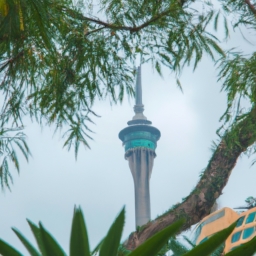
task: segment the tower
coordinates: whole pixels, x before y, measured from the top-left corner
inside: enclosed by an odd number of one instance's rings
[[[141,67],[138,67],[137,74],[135,95],[136,97],[136,102],[134,108],[135,115],[131,121],[128,121],[128,126],[119,132],[119,137],[122,141],[125,149],[125,159],[128,160],[130,169],[134,180],[135,200],[136,227],[146,224],[150,219],[150,179],[152,171],[154,159],[156,157],[155,150],[161,134],[157,128],[151,126],[152,122],[148,120],[143,114],[144,108],[142,101],[141,69]]]

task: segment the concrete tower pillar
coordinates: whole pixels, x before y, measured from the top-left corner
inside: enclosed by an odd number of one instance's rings
[[[145,148],[135,148],[129,151],[125,154],[125,158],[128,160],[130,169],[133,177],[134,182],[135,198],[135,206],[136,226],[141,226],[147,223],[151,218],[150,195],[150,180],[155,156],[155,152],[149,149]]]

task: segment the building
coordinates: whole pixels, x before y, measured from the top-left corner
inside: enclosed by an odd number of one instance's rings
[[[239,214],[232,209],[226,207],[212,213],[201,220],[197,226],[195,232],[195,240],[196,244],[200,244],[207,240],[208,240],[209,237],[223,229],[227,228],[229,226],[233,223],[239,218]]]
[[[195,232],[195,240],[197,245],[202,243],[210,237],[219,231],[229,226],[237,220],[238,220],[236,227],[226,241],[224,251],[225,254],[229,252],[252,239],[256,234],[256,207],[248,210],[241,213],[238,213],[232,209],[225,207],[205,217],[197,226]]]
[[[130,169],[134,180],[135,200],[135,205],[136,227],[146,224],[151,219],[150,206],[150,179],[154,161],[155,156],[156,158],[155,150],[157,146],[157,142],[160,137],[160,131],[156,128],[152,126],[152,122],[148,120],[143,114],[144,108],[142,101],[141,69],[141,67],[137,68],[136,90],[135,89],[136,102],[134,109],[135,115],[130,122],[128,120],[128,126],[119,132],[119,138],[123,143],[125,150],[125,159],[128,160]]]
[[[243,212],[239,215],[239,219],[235,228],[232,233],[227,239],[225,243],[225,247],[224,252],[226,253],[249,241],[250,240],[255,236],[256,236],[256,207],[253,208],[248,210],[244,212]]]

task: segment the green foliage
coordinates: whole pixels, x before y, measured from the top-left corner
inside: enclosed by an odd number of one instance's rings
[[[10,182],[13,182],[9,167],[9,162],[10,162],[14,165],[15,169],[19,172],[20,168],[17,152],[17,148],[20,151],[27,161],[30,155],[30,151],[28,146],[26,142],[26,137],[24,133],[22,132],[22,128],[4,128],[6,127],[0,125],[0,178],[1,188],[3,189],[6,187],[10,189]]]
[[[128,256],[142,255],[159,256],[170,250],[174,252],[173,256],[199,256],[209,255],[214,256],[219,256],[221,251],[218,252],[215,250],[224,249],[219,247],[231,233],[236,225],[236,223],[214,235],[202,244],[195,246],[188,240],[188,241],[193,247],[191,250],[186,247],[173,238],[169,239],[172,237],[178,232],[184,223],[183,218],[159,232],[147,240],[141,245],[131,252],[125,248],[125,244],[120,244],[122,232],[124,224],[125,214],[125,210],[123,209],[112,224],[107,234],[101,242],[96,247],[93,251],[90,251],[89,241],[86,227],[82,211],[81,209],[75,207],[74,212],[71,230],[70,245],[70,256],[88,256],[99,255],[103,256],[107,255]],[[50,233],[45,229],[40,222],[38,226],[29,221],[28,222],[38,245],[38,250],[16,229],[13,230],[25,247],[31,256],[47,256],[66,255],[66,254]],[[255,238],[249,242],[229,253],[226,255],[238,255],[249,256],[256,251]],[[0,240],[0,254],[3,256],[18,256],[22,255],[18,251],[2,240]]]
[[[229,26],[226,16],[236,13],[238,18],[235,27],[245,24],[250,24],[250,28],[254,28],[255,17],[251,11],[247,16],[248,7],[242,0],[236,1],[221,1],[223,10],[219,10],[210,2],[197,3],[196,9],[194,2],[190,0],[186,1],[166,0],[158,2],[153,0],[141,1],[100,0],[100,8],[86,1],[81,1],[75,6],[71,0],[2,0],[0,8],[0,92],[4,99],[1,105],[5,123],[10,123],[14,129],[22,125],[26,115],[43,125],[50,125],[63,132],[64,145],[69,151],[73,146],[76,158],[80,145],[90,149],[88,140],[92,139],[90,124],[97,115],[92,110],[95,100],[108,98],[111,103],[122,102],[124,95],[133,96],[134,66],[137,56],[144,62],[151,62],[154,69],[162,76],[162,65],[179,75],[185,65],[192,65],[195,70],[203,56],[207,55],[213,60],[221,56],[220,65],[220,78],[225,78],[223,89],[228,91],[228,117],[230,108],[236,101],[237,97],[248,97],[254,102],[253,76],[255,64],[254,56],[248,59],[238,54],[230,59],[218,45],[219,41],[214,34],[210,33],[209,26],[213,26],[216,31],[222,25],[225,31],[225,37],[228,38]],[[180,82],[177,77],[177,85],[182,90]],[[94,18],[96,10],[100,18]],[[224,22],[220,24],[220,17]]]
[[[0,251],[1,255],[12,256],[22,256],[22,254],[20,253],[15,249],[9,245],[5,242],[0,239]]]
[[[256,207],[256,198],[251,196],[249,197],[244,201],[247,203],[248,208],[251,208]]]
[[[100,246],[99,256],[109,256],[116,255],[118,250],[119,245],[121,240],[121,237],[123,229],[125,218],[125,210],[123,209],[110,228],[107,234],[102,243],[101,248]]]
[[[111,104],[122,102],[125,96],[133,97],[134,65],[139,56],[142,63],[151,62],[153,68],[162,76],[162,65],[167,67],[178,76],[185,65],[192,65],[194,70],[204,55],[208,55],[213,60],[225,55],[222,49],[218,46],[219,40],[212,34],[208,28],[213,22],[215,29],[220,26],[218,21],[220,16],[227,22],[224,16],[209,3],[199,3],[204,11],[197,11],[201,8],[194,8],[194,1],[181,1],[171,0],[157,1],[153,0],[139,1],[101,0],[99,5],[94,5],[88,1],[80,1],[75,5],[69,0],[2,0],[0,7],[0,95],[3,99],[1,106],[1,114],[4,123],[15,129],[23,125],[24,119],[27,116],[44,126],[53,126],[62,132],[64,140],[64,146],[69,150],[74,147],[76,159],[80,145],[90,149],[88,140],[92,139],[92,130],[90,126],[97,115],[92,109],[96,99],[108,99]],[[95,18],[95,11],[103,19]],[[177,77],[177,85],[182,90],[180,82]],[[8,187],[7,179],[4,184]]]
[[[191,250],[197,246],[190,240],[185,236],[183,236],[184,241],[182,242],[184,243],[180,242],[177,238],[174,238],[174,237],[169,240],[167,244],[158,254],[158,256],[165,256],[167,252],[171,250],[173,254],[170,256],[178,256],[187,255],[188,252],[193,253],[192,255],[197,255],[198,251],[193,252],[193,250]],[[224,244],[223,242],[221,246],[219,246],[216,250],[216,248],[212,250],[213,252],[207,255],[212,256],[221,256],[223,252],[224,248]],[[208,245],[204,247],[211,248]],[[212,245],[212,242],[209,243]],[[199,254],[198,255],[202,255],[200,254]]]
[[[171,238],[168,242],[162,249],[159,253],[158,256],[165,256],[166,252],[170,251],[171,250],[173,254],[171,255],[174,256],[180,256],[184,254],[189,251],[189,247],[188,249],[187,246],[178,241],[179,240],[175,238]]]
[[[30,243],[17,229],[13,228],[13,230],[23,244],[26,248],[30,254],[32,256],[39,256],[40,254]]]
[[[255,84],[255,73],[256,55],[252,54],[249,58],[241,53],[230,52],[226,58],[220,59],[219,64],[219,68],[220,70],[219,75],[219,79],[224,79],[223,86],[223,90],[227,91],[228,101],[228,111],[233,110],[230,108],[235,107],[236,109],[235,113],[239,116],[241,109],[240,100],[243,98],[248,100],[252,104],[256,104],[256,92],[254,84]]]
[[[56,129],[64,129],[66,140],[63,145],[69,149],[74,145],[76,157],[80,143],[88,149],[91,130],[88,125],[96,115],[92,110],[95,100],[108,98],[112,103],[122,102],[125,95],[133,96],[134,65],[136,57],[140,56],[143,62],[151,62],[154,69],[161,75],[161,66],[165,65],[173,71],[179,73],[184,65],[192,65],[196,67],[205,53],[213,59],[217,56],[224,54],[218,45],[218,39],[207,30],[208,25],[213,18],[215,11],[210,4],[203,14],[193,8],[193,1],[186,1],[182,4],[175,0],[167,1],[135,1],[101,0],[99,15],[103,20],[94,17],[95,7],[85,1],[74,7],[71,0],[6,0],[1,4],[0,21],[0,89],[4,99],[2,106],[6,119],[16,125],[22,123],[24,116],[28,115],[43,125],[54,125]],[[179,79],[177,85],[180,87]]]
[[[145,242],[140,246],[128,255],[130,256],[139,256],[156,255],[167,242],[169,238],[179,231],[184,222],[183,218],[170,226],[157,233],[157,234],[151,237]]]
[[[75,211],[78,212],[74,215],[73,220],[71,233],[70,242],[70,256],[79,255],[89,256],[90,254],[90,250],[88,236],[82,212],[80,208],[79,208]]]
[[[211,237],[206,241],[201,244],[200,244],[194,248],[190,251],[184,254],[184,256],[203,255],[208,255],[212,253],[223,244],[223,243],[226,239],[232,232],[236,225],[236,222],[231,225],[228,228],[224,229]]]

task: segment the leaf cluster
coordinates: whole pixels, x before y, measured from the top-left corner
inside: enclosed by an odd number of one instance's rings
[[[0,179],[1,187],[3,190],[6,186],[9,190],[10,188],[10,182],[12,183],[13,181],[12,176],[10,172],[9,166],[9,162],[11,162],[16,170],[19,172],[20,170],[20,166],[17,154],[17,149],[20,151],[27,161],[28,161],[28,159],[31,154],[28,146],[26,142],[26,136],[22,131],[22,127],[18,128],[4,128],[4,126],[0,126],[0,161],[1,159],[0,166]]]
[[[135,256],[162,255],[160,250],[166,249],[166,243],[169,249],[172,249],[175,256],[182,255],[186,256],[203,255],[217,255],[213,253],[226,239],[232,232],[236,224],[235,222],[229,227],[212,236],[205,242],[189,250],[174,239],[168,240],[178,232],[184,223],[182,218],[170,226],[164,229],[150,238],[148,240],[131,252],[125,249],[125,245],[120,245],[125,217],[125,210],[123,209],[112,224],[107,234],[94,250],[90,250],[88,235],[82,211],[79,207],[75,207],[74,212],[71,230],[69,255],[78,256],[84,255],[85,256],[97,255],[102,256],[124,255]],[[21,232],[14,228],[13,230],[25,247],[29,253],[29,255],[36,256],[46,256],[67,255],[51,234],[46,230],[42,224],[36,225],[28,220],[29,225],[37,243],[38,249],[35,247],[23,236]],[[255,239],[253,239],[247,243],[227,254],[231,256],[239,255],[250,256],[256,251]],[[20,256],[23,255],[14,248],[2,240],[0,240],[0,254],[4,256]],[[238,254],[242,252],[244,254]]]
[[[1,6],[0,19],[0,90],[4,97],[2,109],[6,117],[6,122],[10,121],[15,125],[22,123],[26,115],[44,125],[54,125],[56,129],[69,128],[64,132],[66,139],[63,145],[69,147],[74,146],[76,155],[80,144],[89,147],[87,139],[91,139],[91,130],[87,124],[93,121],[90,116],[96,115],[92,110],[95,100],[108,98],[113,103],[122,102],[125,94],[129,96],[134,96],[133,84],[134,72],[133,68],[137,55],[141,56],[142,62],[152,62],[153,67],[161,74],[161,65],[165,65],[173,71],[179,73],[184,65],[193,64],[195,69],[205,52],[214,60],[216,54],[224,55],[218,44],[218,39],[206,29],[211,19],[214,11],[210,9],[203,14],[192,7],[193,1],[180,2],[175,0],[163,1],[133,1],[125,2],[118,0],[104,0],[100,2],[101,9],[97,11],[100,18],[95,17],[92,9],[75,7],[70,0],[4,0]]]
[[[68,150],[74,148],[76,158],[80,145],[90,149],[88,140],[92,139],[92,130],[93,118],[99,116],[93,111],[94,101],[108,99],[112,105],[123,101],[125,96],[134,97],[134,66],[139,56],[142,63],[151,62],[153,67],[161,76],[163,64],[178,75],[185,65],[193,65],[194,70],[202,58],[206,54],[213,60],[225,54],[218,44],[218,40],[208,29],[208,25],[215,19],[217,14],[212,5],[208,5],[204,12],[194,6],[194,1],[185,1],[169,0],[157,1],[153,0],[141,1],[101,0],[99,6],[95,6],[89,1],[80,1],[75,6],[71,0],[2,0],[0,6],[0,72],[1,122],[7,126],[15,129],[24,125],[25,117],[28,116],[43,126],[53,126],[55,131],[60,130],[64,139],[64,145]],[[182,89],[179,79],[176,84]]]

